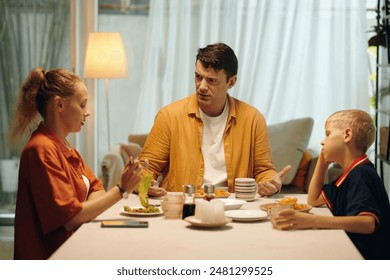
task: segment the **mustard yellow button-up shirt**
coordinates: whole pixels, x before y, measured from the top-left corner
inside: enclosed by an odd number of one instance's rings
[[[168,191],[182,191],[182,184],[193,184],[198,188],[203,184],[204,162],[201,148],[203,123],[200,117],[196,93],[188,97],[166,106],[159,111],[139,158],[150,160],[150,169],[154,174],[155,178],[162,174],[163,179],[160,185]],[[229,113],[224,134],[224,147],[228,187],[230,192],[234,192],[234,179],[241,177],[255,178],[257,182],[268,180],[276,173],[272,159],[271,148],[264,116],[254,107],[228,95]]]

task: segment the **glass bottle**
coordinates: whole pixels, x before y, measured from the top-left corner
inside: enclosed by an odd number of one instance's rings
[[[207,184],[203,186],[205,195],[204,197],[204,201],[205,200],[209,201],[215,198],[215,186],[211,184]]]
[[[182,219],[185,219],[186,217],[195,215],[195,186],[193,185],[184,185],[184,189],[183,191],[184,197],[184,201],[182,215]]]

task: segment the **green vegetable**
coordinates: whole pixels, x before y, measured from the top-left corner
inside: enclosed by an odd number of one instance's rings
[[[141,204],[143,207],[148,208],[149,204],[148,197],[148,190],[151,184],[152,180],[152,174],[150,173],[145,170],[143,170],[143,176],[138,186],[138,193]]]
[[[160,212],[160,209],[158,207],[151,205],[149,205],[146,209],[146,213],[156,213]]]
[[[161,210],[157,207],[153,205],[149,205],[148,207],[130,208],[131,207],[127,206],[128,205],[124,206],[124,211],[131,213],[159,213],[160,211]]]

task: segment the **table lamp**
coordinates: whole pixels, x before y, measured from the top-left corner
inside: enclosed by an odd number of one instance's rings
[[[119,32],[94,32],[89,34],[84,67],[84,78],[105,79],[106,91],[107,126],[107,131],[108,149],[110,150],[111,146],[110,139],[109,104],[108,87],[108,79],[119,78],[126,78],[128,75],[127,59],[121,35]]]

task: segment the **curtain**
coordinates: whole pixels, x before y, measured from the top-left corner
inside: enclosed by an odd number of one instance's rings
[[[177,0],[157,1],[151,0],[144,62],[142,73],[140,93],[133,133],[147,133],[152,127],[155,115],[161,107],[187,96],[195,91],[194,78],[194,68],[197,49],[212,43],[223,42],[231,46],[239,59],[238,81],[230,94],[258,108],[266,117],[268,125],[296,118],[311,116],[315,121],[310,145],[318,148],[324,135],[324,122],[331,113],[339,109],[357,108],[369,111],[369,94],[367,57],[366,12],[365,0],[193,0],[185,1]]]
[[[18,156],[20,151],[10,151],[7,142],[7,136],[12,115],[21,84],[27,77],[28,73],[34,68],[39,66],[49,69],[59,67],[69,68],[69,4],[69,0],[0,0],[0,224],[13,224],[13,219],[15,208],[19,163]]]
[[[21,83],[26,79],[29,72],[34,68],[39,66],[48,69],[56,67],[69,67],[69,51],[63,51],[69,48],[69,1],[65,0],[2,0],[0,3],[0,117],[0,159],[10,158],[18,155],[9,151],[7,143],[7,135],[12,111],[15,105]]]

